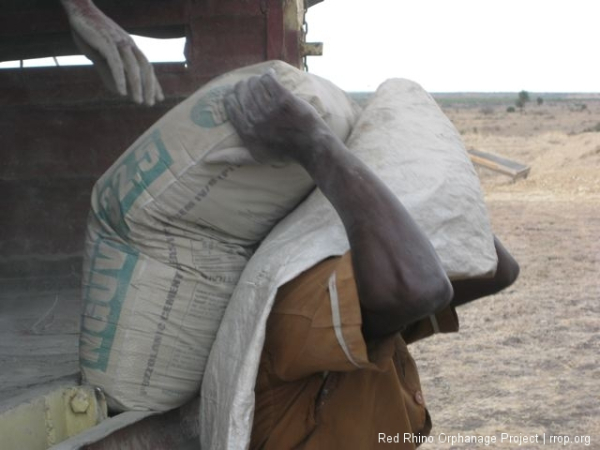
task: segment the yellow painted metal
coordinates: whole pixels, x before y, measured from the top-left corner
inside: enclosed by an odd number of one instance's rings
[[[107,418],[107,409],[106,402],[102,393],[87,386],[68,386],[54,389],[46,394],[34,397],[0,413],[0,449],[5,450],[43,450],[83,431],[96,425]]]
[[[305,42],[300,44],[300,51],[302,56],[323,56],[323,43],[319,42]]]
[[[284,0],[284,25],[286,30],[301,30],[304,21],[305,11],[304,0]]]

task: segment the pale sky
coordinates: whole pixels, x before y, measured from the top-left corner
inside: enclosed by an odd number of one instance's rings
[[[345,90],[372,90],[389,77],[411,78],[433,92],[481,91],[584,92],[600,92],[600,0],[326,0],[310,9],[307,17],[310,41],[323,41],[325,56],[308,58],[309,71],[330,79]]]
[[[347,91],[374,91],[386,78],[399,77],[413,79],[430,92],[514,92],[525,90],[532,92],[600,92],[600,0],[326,0],[310,9],[307,18],[309,29],[308,40],[324,42],[324,56],[308,58],[309,71],[330,79]],[[184,38],[167,42],[135,37],[137,43],[152,61],[183,60]],[[45,62],[27,61],[24,66],[55,64],[53,58],[44,58]],[[77,63],[84,57],[59,58],[60,65]],[[19,62],[0,63],[0,67],[18,67]]]

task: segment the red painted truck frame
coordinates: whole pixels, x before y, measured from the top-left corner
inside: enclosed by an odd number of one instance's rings
[[[61,67],[0,70],[0,147],[3,151],[0,172],[0,289],[39,288],[79,285],[83,237],[91,189],[95,181],[136,138],[168,110],[211,78],[238,67],[278,58],[300,68],[311,46],[306,46],[302,24],[306,8],[321,0],[156,0],[95,0],[98,7],[130,33],[158,37],[186,37],[185,63],[154,64],[167,99],[153,108],[135,105],[107,91],[93,67]],[[198,404],[197,400],[176,410],[160,414],[124,413],[109,419],[58,448],[115,449],[165,449],[192,448],[198,440]],[[0,61],[19,60],[38,57],[76,54],[65,15],[58,0],[3,0],[0,15]]]

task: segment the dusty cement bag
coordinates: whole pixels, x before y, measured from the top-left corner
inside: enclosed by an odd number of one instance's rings
[[[164,410],[178,406],[193,396],[199,388],[209,351],[228,301],[241,273],[257,244],[279,220],[289,212],[313,189],[312,181],[300,166],[293,164],[278,166],[220,164],[215,161],[244,158],[248,156],[223,109],[222,98],[238,80],[270,70],[290,90],[311,103],[341,138],[346,138],[356,117],[356,109],[345,94],[330,83],[280,62],[269,62],[235,71],[214,80],[169,112],[135,142],[99,180],[94,187],[85,248],[83,278],[83,312],[80,343],[80,365],[85,382],[102,388],[114,409],[141,409]]]
[[[370,166],[396,193],[431,239],[448,273],[454,278],[485,275],[494,271],[497,263],[492,234],[478,179],[457,132],[431,97],[416,83],[406,80],[390,80],[382,85],[361,115],[347,143],[348,147]],[[210,355],[202,386],[200,407],[201,449],[246,449],[249,442],[254,408],[254,386],[265,333],[265,325],[278,287],[329,256],[343,254],[349,247],[343,225],[327,199],[316,189],[310,196],[271,231],[248,263],[229,303]]]

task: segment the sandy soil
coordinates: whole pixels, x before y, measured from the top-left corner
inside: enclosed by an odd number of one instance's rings
[[[432,443],[423,444],[428,449],[470,448],[561,448],[567,435],[573,448],[600,448],[600,280],[600,132],[583,132],[600,122],[600,100],[591,99],[582,110],[580,101],[565,101],[527,106],[524,112],[507,113],[505,105],[444,105],[444,109],[460,131],[467,147],[497,154],[531,166],[529,178],[515,182],[509,177],[486,170],[479,170],[494,230],[521,265],[520,280],[507,291],[460,308],[461,330],[458,334],[438,336],[412,346],[414,355],[420,367],[424,391],[433,420]],[[486,447],[484,443],[448,442],[452,437],[465,440],[465,436],[496,437],[496,442]]]

